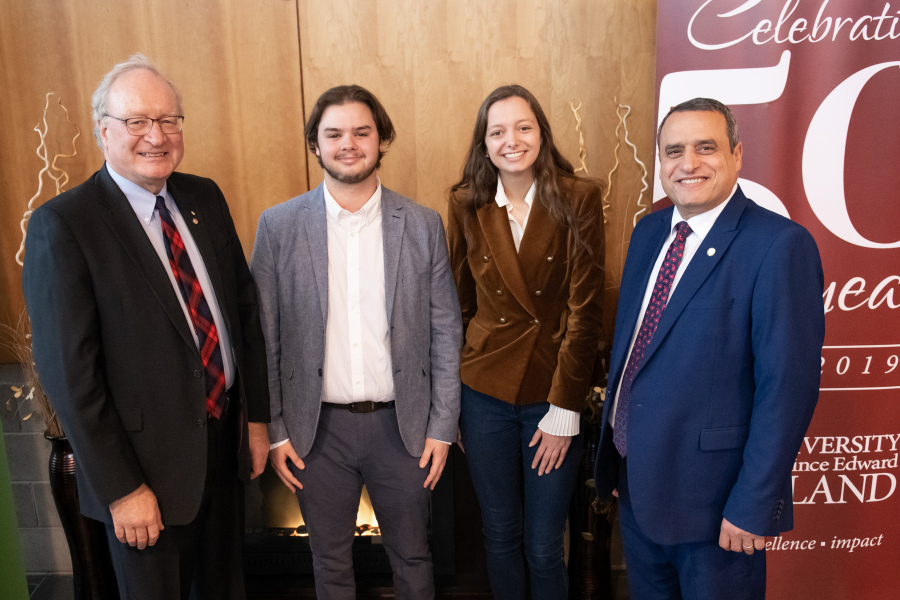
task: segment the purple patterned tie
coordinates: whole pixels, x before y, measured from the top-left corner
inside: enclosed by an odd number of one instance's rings
[[[187,307],[197,336],[201,358],[205,368],[206,398],[207,413],[214,418],[220,418],[225,404],[226,382],[224,372],[224,365],[217,331],[211,311],[202,290],[182,239],[161,196],[156,196],[156,208],[159,214],[166,243],[166,250],[170,265]]]
[[[628,398],[635,375],[643,361],[646,350],[656,330],[667,303],[671,287],[684,254],[685,239],[692,232],[686,221],[681,221],[675,227],[676,235],[668,249],[655,283],[650,301],[645,312],[627,364],[622,379],[616,409],[613,441],[621,457],[626,457],[626,443],[628,412]]]

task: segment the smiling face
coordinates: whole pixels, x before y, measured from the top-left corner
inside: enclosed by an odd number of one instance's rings
[[[485,136],[485,143],[490,160],[498,169],[501,180],[510,177],[533,177],[533,165],[539,154],[541,145],[541,137],[538,122],[527,101],[520,97],[514,96],[496,102],[490,107],[487,117],[487,128]]]
[[[365,183],[371,178],[375,178],[380,146],[378,131],[370,108],[364,104],[355,102],[329,106],[322,114],[318,129],[317,144],[315,151],[330,181],[351,185]]]
[[[686,111],[672,113],[665,122],[659,138],[660,180],[663,188],[683,218],[687,219],[715,208],[729,197],[737,181],[742,159],[742,147],[739,142],[733,151],[730,150],[725,117],[720,113],[712,111]]]
[[[109,118],[101,118],[99,128],[105,159],[117,173],[155,194],[159,192],[168,178],[181,162],[184,152],[182,132],[167,135],[161,131],[158,123],[154,122],[150,132],[142,136],[131,135],[127,130],[124,122]],[[165,80],[146,70],[138,69],[124,74],[115,81],[110,90],[108,100],[108,114],[118,118],[148,117],[154,119],[182,114],[175,93]]]

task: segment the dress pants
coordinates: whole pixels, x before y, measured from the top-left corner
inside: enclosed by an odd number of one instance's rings
[[[206,481],[201,506],[195,521],[183,526],[168,526],[162,514],[164,529],[155,545],[139,550],[119,541],[111,524],[106,527],[121,600],[243,600],[245,596],[242,554],[244,535],[244,513],[243,486],[237,478],[238,434],[240,405],[233,401],[220,420],[210,418],[207,422],[208,454]]]
[[[290,465],[292,472],[304,487],[296,492],[309,537],[318,600],[354,600],[356,596],[352,556],[352,548],[357,514],[363,485],[367,488],[380,529],[384,546],[392,565],[395,596],[398,600],[427,600],[434,597],[433,568],[427,537],[430,491],[422,486],[431,467],[419,468],[419,459],[408,454],[401,437],[395,408],[386,408],[370,413],[356,413],[322,404],[314,446],[304,458],[305,470]]]
[[[621,459],[619,469],[619,517],[630,595],[633,600],[761,600],[765,599],[765,551],[756,551],[751,555],[725,550],[719,547],[718,540],[671,545],[656,544],[644,533],[636,521],[629,491],[626,459]]]
[[[564,532],[582,450],[582,435],[574,436],[562,466],[540,476],[530,467],[539,446],[527,447],[550,405],[545,402],[526,405],[512,405],[462,385],[460,429],[466,457],[482,513],[489,580],[495,600],[525,600],[527,593],[526,579],[530,581],[532,600],[557,600],[568,598],[568,576],[564,556]],[[525,572],[526,559],[530,578]]]

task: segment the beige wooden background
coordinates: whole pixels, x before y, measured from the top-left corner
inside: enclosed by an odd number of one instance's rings
[[[14,323],[23,310],[19,267],[13,260],[20,243],[19,220],[37,189],[42,162],[35,153],[40,140],[33,129],[42,119],[46,92],[56,92],[82,134],[76,142],[77,156],[56,163],[69,174],[69,188],[81,182],[103,164],[91,133],[90,95],[107,70],[136,51],[147,55],[180,86],[184,97],[186,154],[180,170],[214,178],[225,191],[248,257],[260,211],[320,184],[323,175],[315,160],[309,162],[302,138],[303,119],[319,94],[336,84],[359,83],[378,95],[394,121],[399,137],[383,162],[381,176],[385,185],[445,214],[447,188],[458,179],[478,106],[492,88],[514,82],[529,88],[543,104],[563,153],[578,166],[579,136],[569,100],[579,103],[588,175],[605,179],[618,158],[619,165],[611,180],[607,229],[607,323],[611,329],[619,278],[642,183],[642,172],[625,140],[614,99],[632,108],[626,125],[640,161],[652,169],[656,0],[0,0],[0,323]],[[70,152],[74,130],[54,103],[49,112],[48,153]],[[46,177],[40,202],[54,195],[53,181]],[[3,351],[0,362],[12,362],[12,355]],[[640,203],[649,206],[649,189]]]

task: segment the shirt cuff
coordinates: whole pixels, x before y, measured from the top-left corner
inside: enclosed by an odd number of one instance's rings
[[[549,410],[539,423],[538,428],[542,431],[549,434],[559,436],[573,436],[579,434],[580,430],[580,412],[565,409],[551,404]]]
[[[269,449],[271,450],[283,445],[289,441],[289,439],[285,439],[278,442],[271,443]]]

